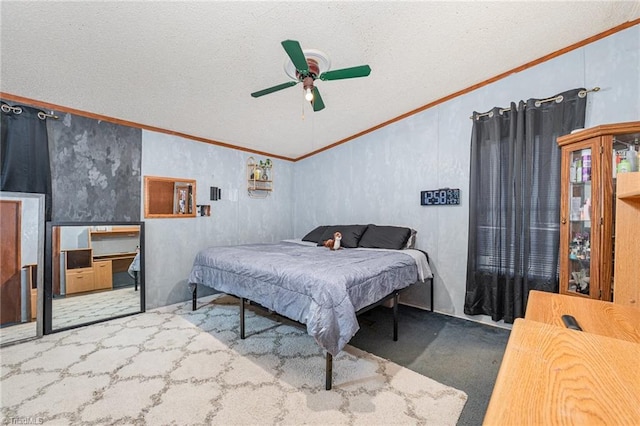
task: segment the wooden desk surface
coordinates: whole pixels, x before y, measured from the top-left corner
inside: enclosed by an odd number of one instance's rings
[[[93,256],[94,261],[99,260],[111,260],[128,259],[132,259],[136,256],[137,252],[123,252],[119,253],[103,254]]]
[[[93,256],[93,261],[111,261],[113,273],[119,272],[123,272],[127,271],[131,263],[134,259],[137,253],[135,251],[130,253],[120,253],[97,255]]]
[[[484,425],[543,425],[640,424],[640,344],[572,330],[544,323],[521,319],[517,319],[514,324],[484,421]]]
[[[565,314],[573,315],[584,332],[640,343],[640,310],[631,307],[613,303],[579,297],[536,291],[530,291],[528,300],[525,319],[564,327],[561,316]],[[637,362],[640,367],[640,359]]]

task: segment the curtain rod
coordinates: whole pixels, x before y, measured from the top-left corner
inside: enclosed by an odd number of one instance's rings
[[[16,114],[21,114],[23,111],[21,107],[17,106],[10,106],[7,104],[3,104],[0,108],[3,112],[7,113],[12,112]],[[47,117],[48,118],[58,119],[59,117],[53,113],[53,111],[50,113],[46,113],[40,110],[37,114],[40,119],[44,121]]]
[[[539,100],[535,102],[535,106],[538,107],[543,103],[554,101],[558,103],[563,101],[563,95],[559,95],[557,96]],[[601,88],[596,86],[592,89],[588,90],[584,89],[579,91],[578,96],[583,99],[589,92],[598,92]],[[468,117],[471,119],[478,119],[485,116],[493,116],[493,111],[489,111],[489,112],[477,114],[478,115]],[[512,110],[508,107],[499,109],[500,114]]]

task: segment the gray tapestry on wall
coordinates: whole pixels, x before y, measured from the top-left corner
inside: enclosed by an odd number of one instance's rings
[[[47,120],[49,137],[52,181],[52,220],[57,221],[139,221],[141,206],[141,147],[142,130],[66,113],[59,113],[59,120]]]

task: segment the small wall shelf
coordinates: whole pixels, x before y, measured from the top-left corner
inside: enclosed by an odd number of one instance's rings
[[[195,200],[196,188],[196,181],[191,179],[169,178],[165,177],[145,176],[144,181],[145,218],[173,218],[196,217],[196,204]]]
[[[90,238],[99,237],[103,237],[107,238],[113,236],[137,236],[139,233],[139,227],[114,227],[107,230],[102,230],[94,229],[90,230]]]
[[[273,190],[274,178],[273,169],[273,165],[270,159],[256,161],[253,156],[247,159],[246,171],[247,169],[247,187],[249,196],[253,198],[265,198],[269,196]]]

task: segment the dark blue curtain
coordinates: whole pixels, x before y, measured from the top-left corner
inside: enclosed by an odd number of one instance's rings
[[[558,277],[560,213],[560,185],[561,151],[555,139],[585,125],[586,89],[575,89],[555,96],[551,102],[547,99],[531,99],[511,104],[510,108],[495,108],[488,113],[475,113],[471,141],[470,210],[467,276],[464,312],[468,315],[490,315],[494,321],[503,320],[508,323],[524,315],[529,291],[533,289],[552,292],[558,292]]]
[[[43,111],[30,107],[21,105],[11,106],[2,101],[0,106],[1,124],[0,130],[1,136],[0,160],[1,164],[0,179],[0,191],[6,191],[45,194],[45,221],[51,220],[52,200],[51,196],[52,190],[48,140],[46,120],[37,115]]]

